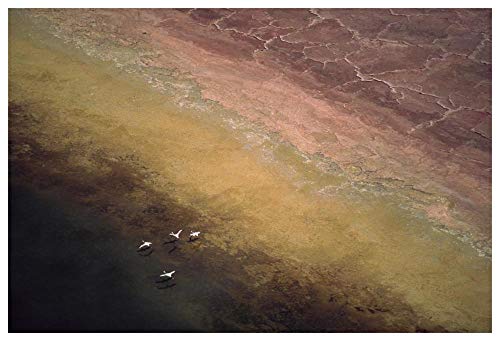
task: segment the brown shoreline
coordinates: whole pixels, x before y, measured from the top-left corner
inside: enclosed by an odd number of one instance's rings
[[[180,285],[163,293],[151,294],[155,286],[151,269],[154,265],[145,266],[149,272],[145,274],[133,264],[136,274],[129,273],[126,267],[127,276],[146,277],[142,284],[135,280],[136,289],[160,303],[148,305],[147,319],[132,322],[133,329],[144,328],[150,323],[158,331],[249,332],[276,331],[331,332],[441,332],[447,329],[419,316],[399,297],[382,285],[366,281],[363,285],[349,284],[349,279],[338,269],[309,269],[305,277],[299,264],[275,258],[261,251],[255,242],[237,250],[237,259],[212,241],[216,238],[224,239],[217,227],[219,220],[234,219],[223,212],[197,211],[195,207],[182,205],[165,195],[165,188],[157,192],[154,185],[157,175],[134,155],[117,158],[108,151],[91,148],[74,139],[76,148],[72,151],[53,151],[37,142],[51,140],[51,134],[41,134],[33,139],[27,134],[31,129],[44,128],[45,122],[26,126],[22,119],[30,116],[33,112],[54,111],[37,105],[21,106],[10,102],[11,125],[9,141],[11,147],[9,166],[11,195],[21,188],[23,195],[28,190],[43,198],[50,199],[44,204],[58,211],[57,200],[61,201],[61,209],[72,207],[71,221],[77,221],[83,216],[91,214],[109,225],[105,230],[100,225],[91,231],[94,247],[117,248],[103,255],[118,263],[117,253],[127,252],[136,255],[135,245],[142,237],[155,242],[154,252],[145,264],[155,264],[157,269],[167,264],[178,269]],[[129,326],[120,326],[109,316],[96,323],[83,312],[80,322],[73,320],[67,325],[59,324],[64,306],[60,301],[43,303],[15,292],[11,300],[11,327],[16,331],[40,330],[45,331],[70,331],[84,330],[110,331],[129,330]],[[169,244],[163,244],[171,230],[175,230],[180,226],[194,226],[203,229],[205,237],[196,244],[182,243],[173,254]],[[259,276],[242,269],[255,267],[263,272],[271,272],[272,279],[256,289],[252,284]],[[49,219],[30,227],[49,240],[55,234],[46,226],[61,223]],[[39,260],[41,269],[53,269],[55,251],[48,251]],[[62,273],[55,272],[43,287],[57,287],[59,275],[62,282],[69,279]],[[71,160],[83,154],[93,165],[93,173],[85,166],[74,164]],[[163,327],[148,310],[157,310],[169,318]],[[182,313],[185,318],[195,319],[179,327],[175,313]],[[52,309],[51,318],[37,315],[37,309]],[[120,250],[115,244],[106,241],[118,239],[122,249],[124,241],[128,241],[127,249]],[[78,242],[62,239],[67,248],[77,248]],[[11,247],[31,252],[17,240]],[[13,236],[26,234],[13,222],[10,229],[18,229]],[[10,260],[16,265],[27,266],[20,257]],[[106,291],[92,292],[92,297],[104,297]],[[113,266],[113,272],[125,265],[120,262]],[[132,291],[128,294],[138,303],[137,294]],[[115,296],[114,286],[110,286],[108,294]],[[77,310],[64,317],[79,316]],[[102,175],[96,169],[111,169]],[[20,305],[31,317],[24,317]],[[73,259],[74,266],[79,266],[79,259]],[[78,298],[88,305],[90,299]],[[173,302],[171,295],[179,296]],[[46,325],[37,322],[46,320]],[[35,211],[39,207],[29,207]]]
[[[307,153],[320,153],[330,158],[355,180],[380,181],[398,188],[411,188],[441,198],[441,203],[426,207],[429,216],[472,239],[477,246],[488,254],[491,246],[491,61],[489,51],[491,40],[491,12],[487,10],[428,10],[374,10],[294,10],[290,11],[238,10],[45,10],[33,12],[47,17],[74,42],[84,37],[96,42],[109,40],[124,46],[148,46],[157,52],[157,56],[142,60],[144,67],[174,68],[189,73],[200,86],[204,97],[218,102],[254,122],[258,122]]]

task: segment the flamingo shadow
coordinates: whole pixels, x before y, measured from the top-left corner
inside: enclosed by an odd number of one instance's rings
[[[156,286],[156,288],[160,290],[167,289],[171,288],[176,286],[176,283],[171,283],[173,284],[162,286]]]
[[[137,250],[137,252],[138,252],[140,256],[146,257],[151,255],[153,253],[153,249],[152,248],[149,248],[145,249]]]

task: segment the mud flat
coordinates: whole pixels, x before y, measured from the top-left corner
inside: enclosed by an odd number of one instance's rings
[[[130,319],[114,311],[144,316],[129,324],[130,329],[183,330],[438,331],[491,331],[491,259],[481,254],[475,245],[450,233],[446,226],[428,217],[424,205],[441,199],[425,193],[352,178],[343,168],[323,155],[305,152],[258,124],[202,96],[197,83],[178,70],[169,68],[143,69],[135,64],[137,53],[152,53],[141,46],[100,46],[88,41],[76,47],[44,19],[22,11],[9,12],[9,143],[11,259],[11,269],[20,268],[10,280],[11,329],[60,329],[113,330]],[[183,243],[174,251],[163,243],[177,226],[203,231],[203,238],[197,243]],[[159,290],[153,280],[160,270],[174,268],[178,271],[176,287]],[[47,277],[39,291],[21,280],[24,273],[39,260],[42,264],[28,279]],[[151,239],[158,247],[149,257],[138,256],[134,249],[141,239]],[[41,257],[28,257],[27,238]],[[67,324],[47,323],[57,317],[65,315]],[[62,245],[50,251],[42,249],[47,242]],[[86,308],[75,312],[72,297]],[[44,326],[30,321],[43,316]],[[84,285],[93,278],[95,285]],[[85,312],[96,312],[95,318]]]
[[[302,151],[310,154],[319,153],[334,161],[353,181],[366,181],[408,193],[418,202],[422,193],[431,198],[421,204],[429,218],[445,226],[447,230],[470,242],[484,255],[491,256],[491,11],[478,9],[409,10],[405,9],[344,9],[250,10],[246,9],[140,10],[41,10],[31,11],[35,17],[48,19],[56,35],[94,56],[115,62],[118,67],[148,73],[151,84],[171,92],[180,105],[193,105],[186,97],[197,96],[214,101],[273,132]],[[162,77],[174,73],[184,78],[182,82],[162,81]]]

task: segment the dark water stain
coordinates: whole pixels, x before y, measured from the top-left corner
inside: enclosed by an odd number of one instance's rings
[[[239,329],[233,325],[228,325],[213,309],[222,306],[230,307],[235,305],[216,276],[204,276],[203,271],[196,273],[201,260],[182,252],[184,247],[179,245],[174,255],[161,242],[175,227],[195,221],[197,212],[177,205],[165,195],[161,197],[152,191],[148,191],[123,160],[119,163],[111,162],[98,153],[93,157],[102,166],[109,165],[112,171],[105,176],[98,176],[70,166],[66,152],[48,152],[34,141],[11,134],[10,146],[12,159],[9,165],[11,184],[9,188],[9,234],[10,238],[9,319],[10,329],[14,331],[119,331],[124,330],[157,331],[223,331]],[[182,265],[180,280],[168,285],[155,286],[157,275],[166,267]],[[139,238],[154,239],[157,246],[144,253],[135,252]],[[131,191],[147,191],[146,202],[126,200]],[[24,145],[29,145],[29,156],[19,157],[15,150]]]
[[[182,224],[207,223],[197,211],[179,205],[167,196],[156,193],[133,174],[142,167],[139,160],[128,156],[115,163],[101,153],[96,153],[90,158],[101,168],[109,167],[113,170],[106,174],[90,173],[71,165],[68,159],[72,153],[47,151],[34,141],[13,131],[10,137],[9,233],[10,237],[9,322],[12,331],[130,331],[352,331],[375,330],[377,325],[353,314],[349,306],[334,303],[327,315],[315,318],[309,314],[316,308],[303,298],[313,294],[290,275],[276,270],[271,281],[257,290],[251,286],[253,279],[241,270],[245,265],[263,264],[268,266],[267,271],[281,268],[280,262],[257,250],[241,251],[236,257],[210,246],[197,253],[196,246],[203,243],[183,241],[171,243],[167,233]],[[165,267],[180,266],[180,274],[174,283],[157,284],[158,275]],[[153,239],[158,246],[146,252],[136,253],[136,244],[141,238]],[[132,192],[144,191],[143,200],[126,200]],[[14,147],[29,145],[29,156]]]
[[[390,311],[384,307],[374,313],[346,299],[342,302],[323,300],[315,292],[313,281],[307,286],[297,280],[301,275],[300,269],[294,269],[250,246],[235,255],[227,255],[224,250],[199,242],[169,243],[168,233],[182,226],[204,226],[206,233],[216,232],[217,222],[237,219],[232,211],[203,212],[180,204],[166,193],[154,190],[156,175],[134,154],[113,154],[99,146],[92,146],[74,136],[69,147],[55,150],[42,145],[39,141],[50,141],[53,137],[42,129],[34,136],[32,131],[42,124],[44,107],[27,101],[22,104],[11,102],[9,108],[9,178],[14,185],[10,188],[11,273],[15,272],[10,281],[10,326],[12,330],[81,330],[242,331],[374,331],[411,329],[414,317],[408,307],[398,306],[406,315],[394,326],[384,324],[384,314]],[[242,269],[254,265],[263,266],[263,272],[273,272],[270,281],[256,288],[251,284],[256,280]],[[175,283],[159,286],[156,282],[158,273],[173,266],[183,268]],[[135,252],[136,243],[142,239],[153,239],[159,247],[143,254]],[[71,161],[80,156],[89,162],[86,167]],[[34,113],[38,113],[42,119],[34,120]]]
[[[180,306],[173,305],[168,295],[176,292],[166,292],[161,297],[145,277],[162,266],[152,259],[145,260],[134,253],[131,249],[130,241],[115,233],[108,223],[97,218],[89,211],[68,203],[67,199],[55,193],[40,193],[26,186],[10,185],[9,190],[9,243],[10,247],[9,264],[10,271],[9,284],[9,330],[14,331],[90,331],[121,330],[125,331],[184,330],[197,330],[196,326]]]

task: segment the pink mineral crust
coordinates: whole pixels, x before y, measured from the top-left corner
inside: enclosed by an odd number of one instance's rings
[[[107,32],[118,41],[142,41],[160,52],[151,65],[177,68],[190,74],[202,88],[204,96],[275,132],[304,152],[324,154],[346,171],[355,167],[362,170],[351,177],[366,179],[396,179],[405,186],[446,198],[442,205],[435,204],[426,208],[429,216],[473,236],[474,240],[487,245],[491,242],[491,11],[476,9],[444,9],[440,10],[410,9],[292,9],[196,9],[186,10],[93,10],[91,17],[86,11],[58,12],[50,14],[68,27],[85,27],[90,19],[98,18],[96,30]]]

